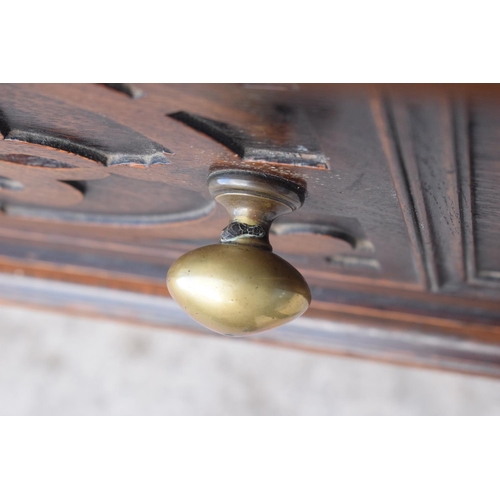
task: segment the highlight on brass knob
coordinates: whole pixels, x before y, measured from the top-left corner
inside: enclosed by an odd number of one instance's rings
[[[304,200],[304,190],[296,184],[275,176],[246,171],[228,170],[214,173],[209,178],[209,189],[213,197],[227,209],[231,216],[231,222],[222,231],[220,243],[198,248],[180,257],[170,268],[167,275],[167,286],[172,297],[195,320],[213,331],[232,336],[242,336],[267,330],[283,324],[301,315],[307,310],[311,300],[310,289],[299,271],[286,261],[272,252],[272,248],[269,242],[269,229],[274,219],[300,207]]]

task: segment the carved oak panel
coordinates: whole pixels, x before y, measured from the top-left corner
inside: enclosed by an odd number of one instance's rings
[[[313,296],[311,317],[417,330],[496,344],[500,341],[500,211],[499,207],[500,171],[500,89],[495,86],[387,86],[83,84],[79,85],[0,85],[0,272],[15,272],[165,295],[164,278],[169,264],[187,250],[217,241],[228,215],[212,201],[205,184],[210,171],[231,167],[277,173],[301,183],[308,190],[304,208],[275,222],[271,241],[276,251],[300,269],[311,285]]]

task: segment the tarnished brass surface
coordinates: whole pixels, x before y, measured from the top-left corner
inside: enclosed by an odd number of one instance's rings
[[[209,177],[209,189],[213,197],[227,209],[231,217],[230,222],[222,232],[221,243],[200,248],[183,255],[171,267],[167,275],[167,285],[171,295],[183,309],[197,321],[212,330],[226,335],[239,336],[264,331],[281,325],[304,313],[307,309],[311,300],[310,290],[302,275],[289,263],[273,253],[269,240],[269,229],[274,219],[300,207],[304,200],[304,189],[276,176],[244,171],[223,171]]]
[[[302,205],[304,196],[303,189],[287,181],[274,176],[244,171],[238,171],[217,172],[209,177],[208,185],[210,192],[217,202],[224,206],[229,213],[232,221],[250,225],[258,225],[264,229],[265,235],[261,238],[239,238],[237,243],[255,246],[272,250],[268,236],[269,229],[274,219],[297,209]]]
[[[171,295],[195,320],[212,330],[228,335],[237,336],[259,332],[279,326],[303,314],[308,308],[311,298],[309,287],[300,273],[282,258],[268,251],[250,246],[234,244],[216,244],[199,248],[184,255],[171,266],[167,276],[167,285]]]

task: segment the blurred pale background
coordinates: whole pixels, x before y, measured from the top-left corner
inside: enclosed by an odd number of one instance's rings
[[[500,415],[500,381],[479,377],[387,365],[366,361],[315,354],[211,335],[198,335],[39,311],[25,308],[0,306],[0,414],[5,415],[406,415]]]

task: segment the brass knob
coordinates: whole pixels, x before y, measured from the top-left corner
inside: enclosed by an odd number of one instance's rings
[[[227,209],[231,216],[231,221],[222,232],[220,243],[199,248],[180,257],[170,268],[167,275],[167,286],[172,297],[195,320],[213,331],[232,336],[241,336],[259,332],[279,326],[303,314],[307,309],[311,300],[310,290],[302,275],[292,265],[272,252],[272,248],[269,242],[269,229],[274,219],[300,207],[304,200],[304,190],[296,184],[275,176],[245,171],[230,170],[213,173],[209,178],[208,186],[213,197]]]

